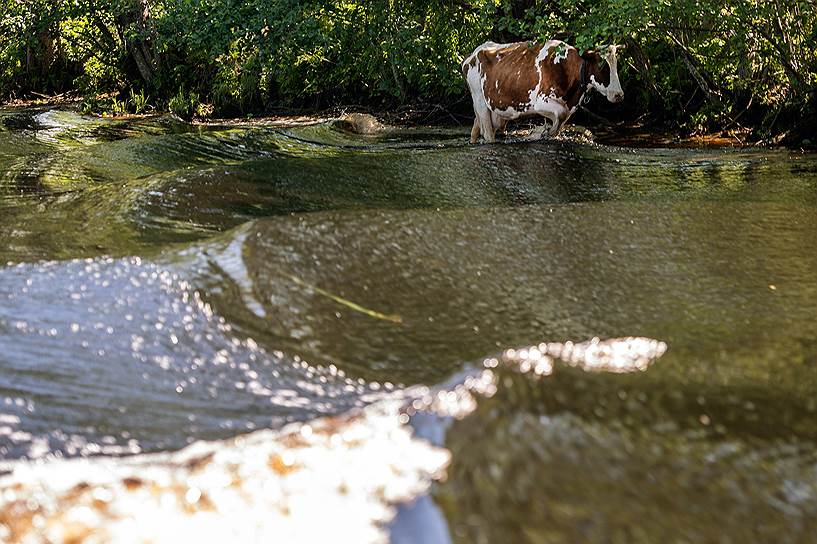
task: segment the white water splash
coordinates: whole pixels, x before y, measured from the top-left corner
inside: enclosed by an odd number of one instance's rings
[[[319,418],[307,424],[293,424],[279,431],[260,431],[225,441],[197,443],[175,453],[151,454],[120,458],[95,458],[11,463],[9,474],[0,479],[0,540],[4,542],[72,542],[76,543],[139,542],[167,543],[188,542],[326,542],[376,543],[389,541],[385,526],[396,515],[394,506],[424,495],[433,481],[444,477],[451,453],[417,436],[409,424],[412,415],[422,412],[443,420],[465,417],[477,407],[477,396],[493,396],[497,387],[496,368],[501,365],[540,377],[552,374],[556,358],[588,371],[643,371],[667,349],[664,343],[642,337],[580,343],[551,343],[505,352],[499,357],[486,359],[481,367],[466,370],[438,389],[419,386],[396,392],[370,406],[335,417]]]

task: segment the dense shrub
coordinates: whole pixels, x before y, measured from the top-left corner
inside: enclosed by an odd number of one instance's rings
[[[194,97],[218,113],[231,115],[279,107],[324,107],[339,104],[376,105],[425,102],[468,105],[458,66],[462,57],[485,39],[503,40],[561,38],[583,49],[612,41],[628,44],[627,63],[622,63],[630,116],[645,114],[696,130],[748,124],[764,132],[780,131],[782,125],[813,120],[817,104],[817,16],[813,0],[679,0],[366,0],[355,2],[331,0],[33,0],[0,0],[0,96],[23,96],[32,91],[51,93],[72,89],[83,93],[140,91],[165,108],[172,98],[176,107]]]
[[[612,40],[629,45],[629,78],[630,104],[638,105],[638,110],[657,113],[693,128],[736,126],[746,122],[764,132],[776,131],[775,123],[785,120],[788,125],[799,118],[806,129],[813,120],[817,106],[817,11],[813,0],[683,0],[670,2],[661,0],[595,0],[509,1],[502,1],[495,30],[513,35],[559,36],[581,47]]]

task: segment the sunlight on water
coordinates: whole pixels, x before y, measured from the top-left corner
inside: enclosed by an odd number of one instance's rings
[[[198,437],[215,438],[258,428],[277,427],[294,420],[302,420],[360,405],[377,393],[366,384],[347,377],[335,367],[316,367],[297,357],[266,351],[251,338],[237,337],[229,325],[179,273],[136,257],[122,260],[104,259],[17,265],[0,270],[0,341],[5,347],[1,360],[6,370],[0,379],[0,393],[10,399],[2,413],[9,423],[0,437],[0,453],[5,457],[39,457],[45,454],[77,455],[135,453],[140,451],[180,447]]]

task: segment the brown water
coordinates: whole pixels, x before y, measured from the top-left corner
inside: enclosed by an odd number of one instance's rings
[[[449,426],[442,443],[454,454],[447,478],[431,494],[444,519],[441,542],[500,542],[813,541],[817,500],[817,156],[784,151],[631,149],[561,141],[467,146],[467,129],[395,129],[374,137],[351,136],[328,125],[285,128],[194,127],[163,117],[128,122],[84,118],[70,111],[0,111],[0,233],[0,356],[0,457],[6,459],[175,450],[196,439],[215,439],[346,411],[408,384],[439,384],[461,369],[511,345],[636,335],[661,339],[670,346],[667,355],[647,371],[633,375],[591,374],[569,369],[544,380],[503,373],[496,396],[481,400],[475,413]],[[405,506],[394,527],[394,540],[406,542],[429,521]]]

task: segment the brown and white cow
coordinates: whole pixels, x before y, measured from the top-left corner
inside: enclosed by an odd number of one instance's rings
[[[503,130],[509,120],[539,115],[549,120],[548,136],[554,136],[578,107],[585,93],[593,87],[611,102],[622,102],[624,95],[618,76],[616,52],[624,47],[612,45],[606,48],[603,64],[601,54],[590,50],[580,55],[577,49],[561,41],[551,40],[545,43],[521,42],[508,44],[484,43],[463,61],[462,69],[472,97],[475,116],[470,142],[475,144],[481,132],[486,142],[494,142],[496,130]]]

